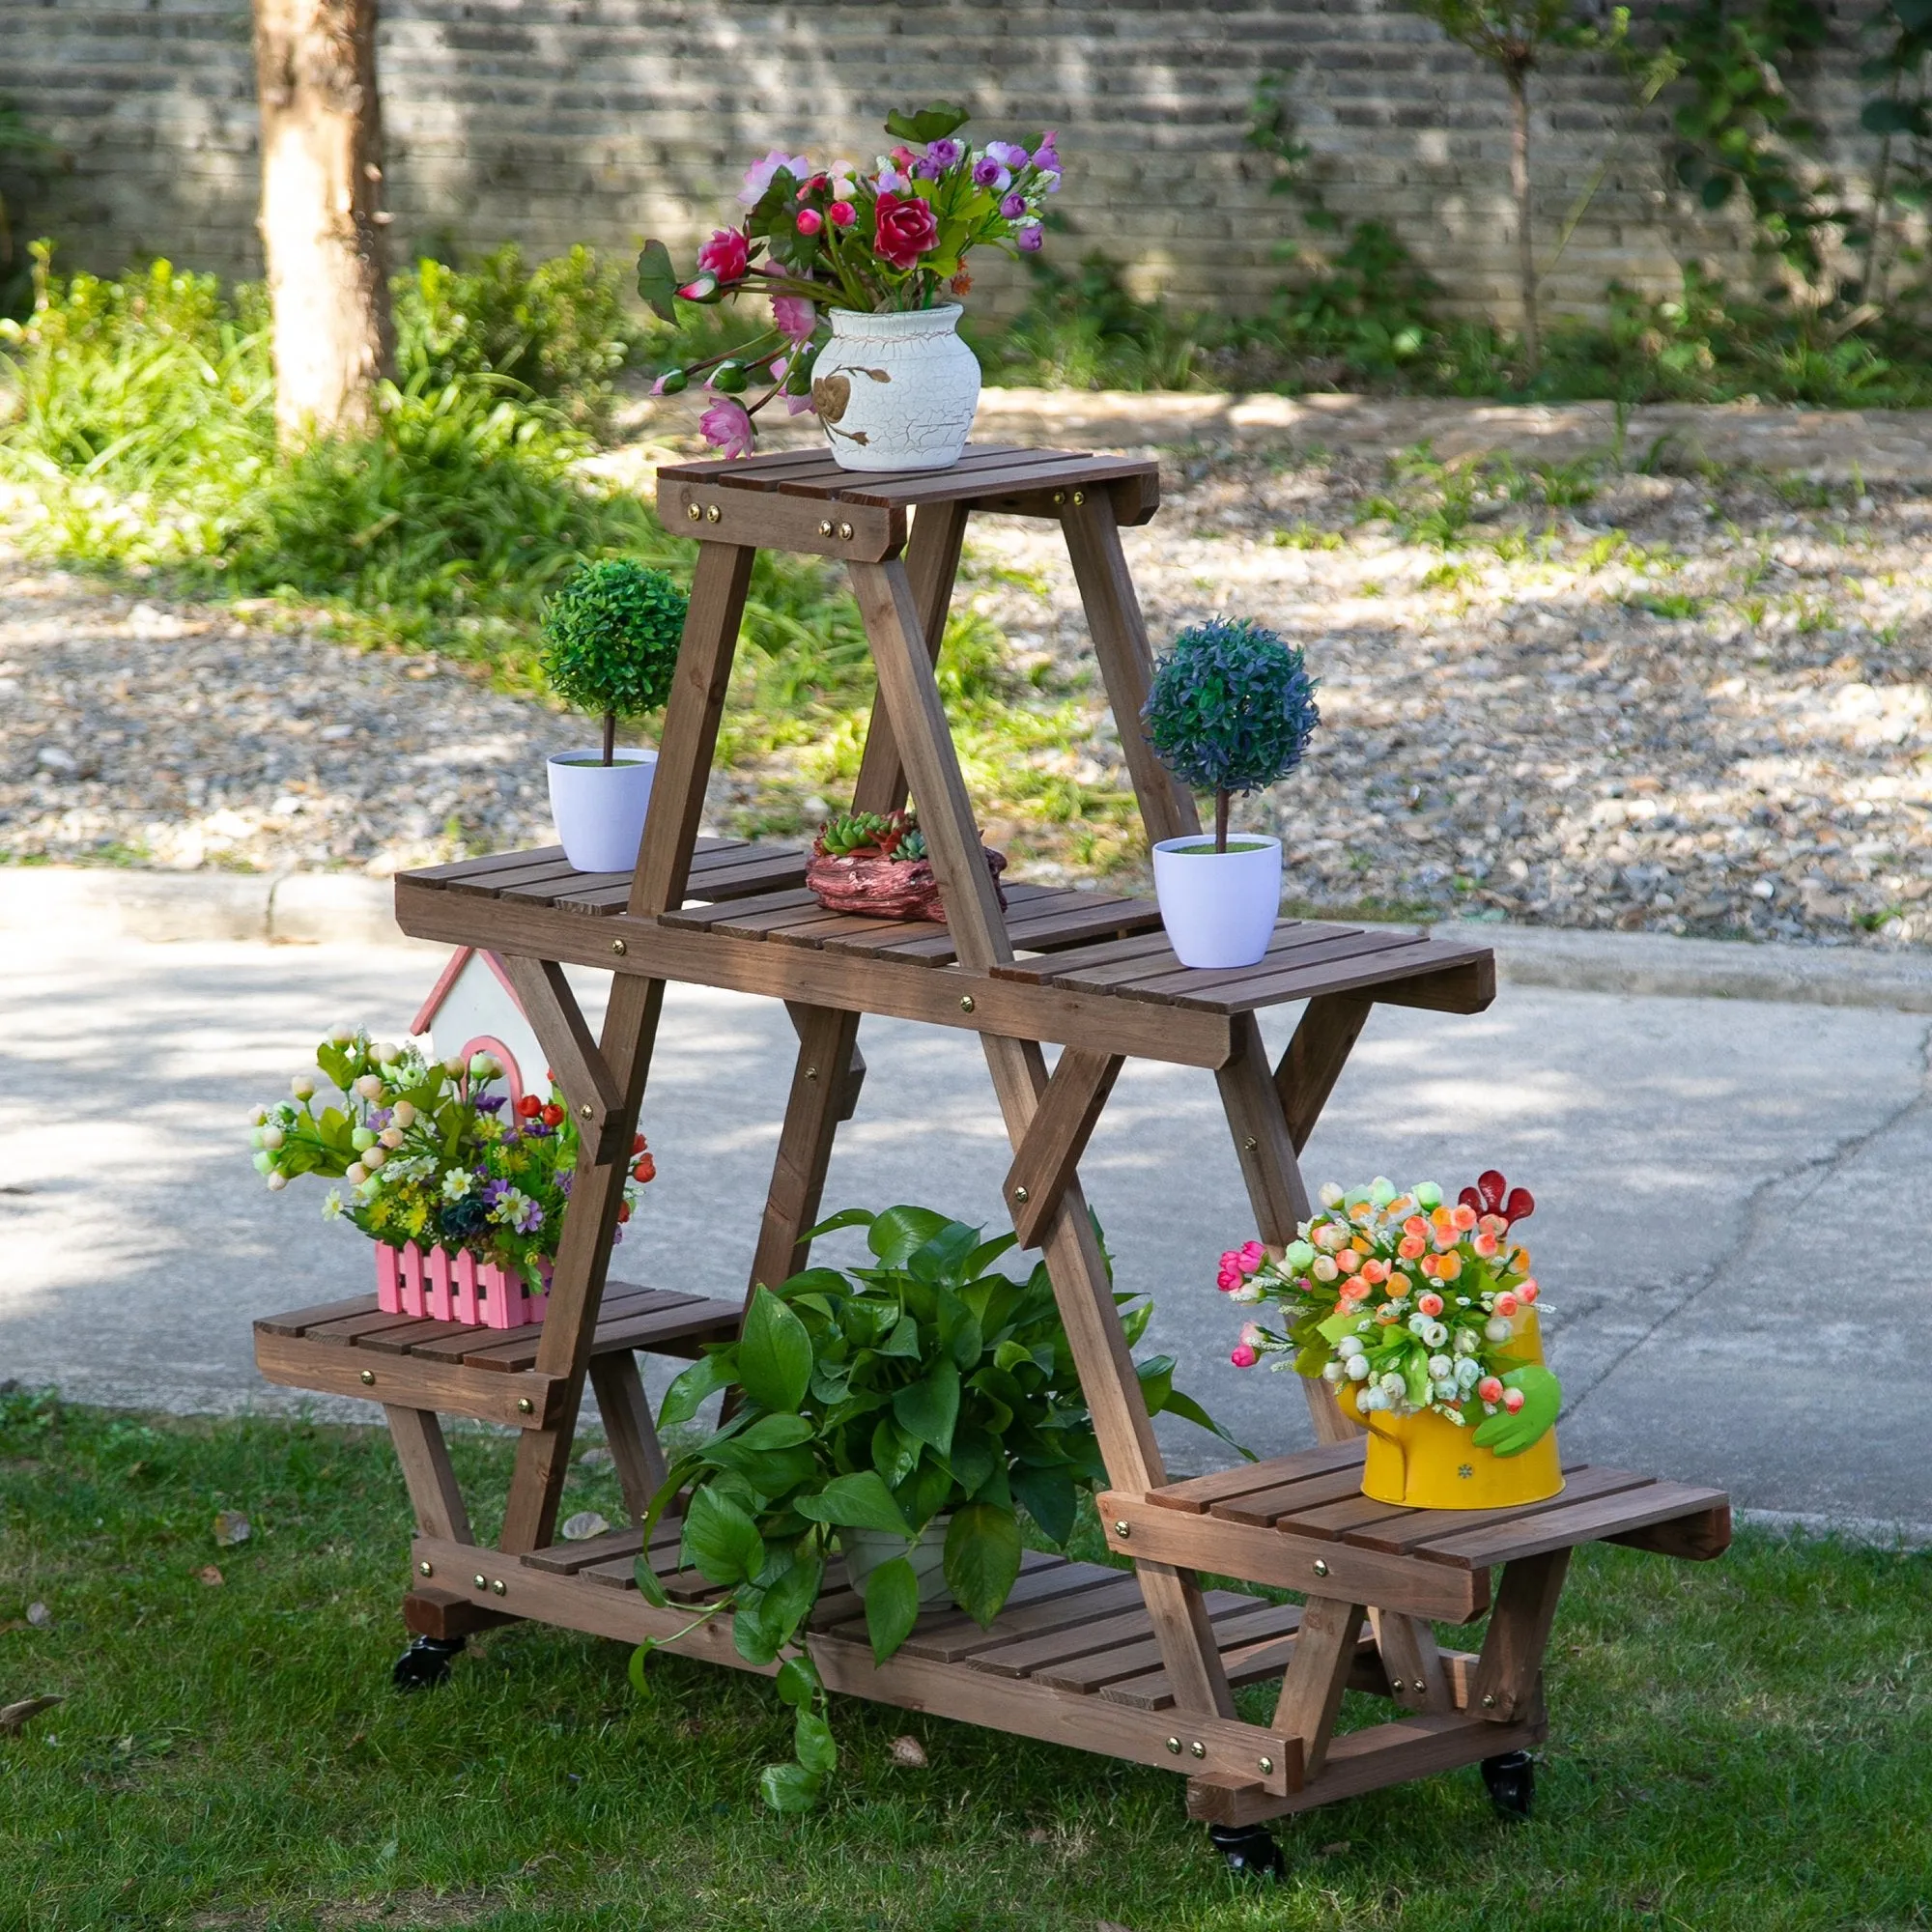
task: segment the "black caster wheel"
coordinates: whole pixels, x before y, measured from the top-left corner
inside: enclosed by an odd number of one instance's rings
[[[464,1649],[466,1640],[460,1636],[445,1640],[418,1634],[393,1665],[391,1676],[392,1687],[399,1691],[409,1692],[434,1688],[445,1681],[450,1673],[452,1659]]]
[[[1495,1809],[1504,1816],[1526,1818],[1531,1814],[1534,1797],[1534,1763],[1529,1753],[1521,1749],[1484,1759],[1479,1768]]]
[[[1209,1825],[1208,1831],[1210,1841],[1222,1856],[1231,1871],[1239,1876],[1280,1880],[1285,1874],[1285,1864],[1280,1847],[1271,1833],[1260,1825],[1236,1826]]]

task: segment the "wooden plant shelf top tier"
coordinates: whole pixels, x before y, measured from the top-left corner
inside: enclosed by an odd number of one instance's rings
[[[923,505],[960,504],[971,510],[1058,519],[1093,493],[1108,496],[1117,526],[1138,526],[1151,519],[1159,505],[1158,465],[1151,460],[974,443],[956,464],[941,471],[860,472],[840,469],[826,450],[782,452],[727,463],[710,461],[658,470],[658,510],[667,527],[716,541],[777,547],[861,562],[876,562],[898,554],[908,539],[907,512]]]
[[[947,925],[827,913],[802,885],[803,852],[712,841],[694,864],[685,906],[654,920],[628,915],[629,875],[575,873],[554,848],[457,863],[396,877],[397,922],[412,936],[752,992],[849,1011],[876,1012],[1015,1037],[1207,1066],[1222,1066],[1234,1052],[1234,1021],[1257,1009],[1353,991],[1386,1003],[1466,1012],[1482,1010],[1494,995],[1493,955],[1480,943],[1405,928],[1281,920],[1262,962],[1247,968],[1205,972],[1181,967],[1167,944],[1153,903],[1111,893],[1017,884],[1007,887],[1007,940],[1021,956],[979,974],[958,966]]]
[[[295,1387],[451,1412],[528,1430],[553,1424],[568,1378],[536,1371],[542,1324],[508,1330],[381,1312],[373,1294],[259,1319],[254,1324],[257,1366],[268,1379]],[[730,1341],[735,1335],[741,1311],[738,1304],[611,1281],[607,1286],[591,1346],[591,1357],[639,1350],[694,1357],[703,1343]]]
[[[1690,1560],[1719,1556],[1731,1541],[1730,1506],[1724,1492],[1583,1463],[1566,1466],[1564,1492],[1541,1503],[1484,1510],[1418,1510],[1374,1501],[1359,1492],[1366,1446],[1360,1437],[1135,1494],[1113,1492],[1097,1499],[1108,1541],[1122,1555],[1242,1577],[1261,1583],[1450,1621],[1466,1621],[1490,1608],[1488,1570],[1592,1542],[1613,1542]]]

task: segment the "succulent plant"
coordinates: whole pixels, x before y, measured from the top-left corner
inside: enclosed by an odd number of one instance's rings
[[[911,813],[901,811],[885,814],[860,811],[836,814],[821,827],[814,850],[821,856],[868,858],[911,862],[926,857],[925,842]]]

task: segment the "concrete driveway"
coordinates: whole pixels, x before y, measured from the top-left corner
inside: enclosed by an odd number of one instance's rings
[[[1376,1174],[1459,1185],[1492,1164],[1538,1194],[1529,1236],[1550,1312],[1551,1357],[1568,1389],[1565,1451],[1726,1486],[1743,1506],[1805,1521],[1932,1539],[1932,1412],[1914,1378],[1932,1350],[1932,1268],[1915,1218],[1932,1157],[1925,1016],[1885,1010],[1510,987],[1475,1019],[1384,1009],[1373,1021],[1304,1160],[1311,1184]],[[247,1164],[246,1109],[277,1094],[338,1015],[399,1033],[436,975],[439,954],[423,949],[42,939],[0,937],[0,1378],[56,1384],[77,1401],[194,1411],[289,1408],[307,1399],[263,1384],[251,1367],[250,1316],[364,1291],[371,1270],[361,1236],[319,1220],[320,1185],[270,1196]],[[1236,1315],[1211,1286],[1215,1255],[1252,1231],[1210,1076],[1136,1063],[1123,1074],[1083,1171],[1127,1286],[1156,1295],[1152,1341],[1182,1358],[1182,1381],[1257,1452],[1275,1452],[1307,1439],[1301,1395],[1288,1378],[1229,1366]],[[776,1004],[674,987],[645,1111],[661,1176],[617,1260],[622,1278],[734,1297],[743,1288],[790,1063],[791,1032]],[[833,1162],[827,1207],[920,1202],[990,1221],[1008,1152],[976,1043],[968,1037],[868,1018],[862,1036],[872,1072]],[[1218,1446],[1184,1427],[1166,1435],[1177,1471],[1213,1465]],[[315,1410],[367,1418],[361,1405],[313,1401]],[[1269,1016],[1277,1045],[1293,1010]]]

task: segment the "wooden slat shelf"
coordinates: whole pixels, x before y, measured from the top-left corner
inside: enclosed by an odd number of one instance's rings
[[[582,1398],[593,1389],[632,1523],[641,1522],[667,1473],[634,1350],[684,1355],[735,1332],[737,1307],[605,1281],[667,982],[783,999],[798,1045],[750,1278],[773,1286],[808,1264],[835,1135],[860,1098],[860,1018],[882,1014],[978,1034],[1012,1152],[1000,1196],[1022,1250],[1037,1250],[1050,1275],[1110,1480],[1099,1509],[1117,1569],[1032,1552],[990,1630],[948,1606],[927,1610],[895,1656],[875,1666],[857,1592],[835,1564],[810,1617],[806,1641],[828,1689],[1181,1773],[1191,1816],[1236,1827],[1527,1747],[1545,1736],[1542,1665],[1572,1547],[1605,1539],[1684,1558],[1717,1555],[1730,1535],[1720,1493],[1585,1464],[1548,1504],[1507,1511],[1407,1512],[1361,1496],[1362,1441],[1321,1383],[1304,1385],[1321,1449],[1185,1481],[1167,1481],[1077,1170],[1126,1058],[1213,1070],[1260,1239],[1278,1254],[1310,1213],[1297,1158],[1378,1005],[1477,1013],[1495,997],[1494,960],[1476,933],[1281,919],[1257,964],[1219,972],[1182,968],[1146,898],[991,879],[935,672],[970,514],[992,510],[1060,525],[1145,831],[1151,841],[1199,836],[1199,810],[1138,729],[1154,659],[1119,534],[1158,508],[1158,465],[1144,459],[978,444],[945,471],[852,473],[819,449],[661,469],[658,515],[697,544],[691,599],[635,869],[585,874],[549,846],[399,874],[395,916],[411,936],[489,951],[515,991],[580,1129],[580,1155],[544,1324],[511,1336],[379,1314],[365,1296],[258,1322],[257,1358],[271,1380],[383,1402],[417,1519],[405,1623],[431,1644],[397,1669],[436,1671],[466,1634],[523,1617],[743,1668],[725,1614],[692,1619],[718,1593],[681,1559],[677,1522],[558,1545],[554,1534]],[[846,566],[878,684],[851,806],[881,813],[915,803],[948,916],[918,923],[827,913],[805,889],[803,850],[697,835],[758,548],[826,556]],[[474,1542],[436,1411],[444,1409],[522,1430],[497,1548]],[[1338,1737],[1336,1714],[1350,1686],[1392,1701],[1393,1720]],[[601,1036],[586,1024],[564,966],[612,974]],[[1493,1606],[1479,1654],[1442,1650],[1430,1621],[1466,1622]],[[1257,1013],[1291,1003],[1303,1009],[1278,1060],[1265,1047]],[[1266,1723],[1243,1721],[1233,1693],[1272,1680],[1280,1686]],[[1203,1574],[1295,1592],[1299,1605],[1200,1584]],[[673,1602],[658,1609],[635,1586],[641,1551]]]
[[[1479,1011],[1494,997],[1493,955],[1480,943],[1403,928],[1367,928],[1285,919],[1258,967],[1219,972],[1183,969],[1166,945],[1152,902],[1118,895],[1018,884],[1007,888],[1006,939],[1021,956],[978,973],[958,963],[955,937],[947,925],[827,913],[796,879],[766,883],[787,859],[770,856],[730,874],[693,868],[693,898],[729,883],[731,894],[645,920],[623,912],[628,883],[582,884],[584,879],[532,855],[532,864],[453,875],[447,867],[396,877],[397,921],[411,935],[781,997],[842,1010],[883,1012],[971,1030],[1214,1067],[1233,1057],[1239,1016],[1264,1007],[1368,989],[1383,1003]]]
[[[536,1373],[541,1324],[512,1331],[382,1313],[372,1295],[259,1320],[254,1323],[257,1365],[268,1379],[287,1385],[443,1410],[527,1430],[552,1424],[565,1378]],[[739,1306],[690,1294],[612,1283],[608,1287],[591,1346],[591,1358],[639,1350],[693,1357],[706,1342],[729,1340],[737,1329]]]
[[[1490,1510],[1417,1510],[1373,1501],[1359,1493],[1364,1446],[1359,1438],[1134,1495],[1116,1492],[1097,1499],[1109,1544],[1122,1554],[1239,1576],[1277,1587],[1334,1596],[1365,1591],[1357,1600],[1420,1616],[1466,1622],[1491,1606],[1487,1570],[1594,1541],[1611,1541],[1700,1561],[1720,1555],[1731,1540],[1730,1506],[1723,1492],[1592,1465],[1566,1466],[1564,1492],[1540,1503]]]

